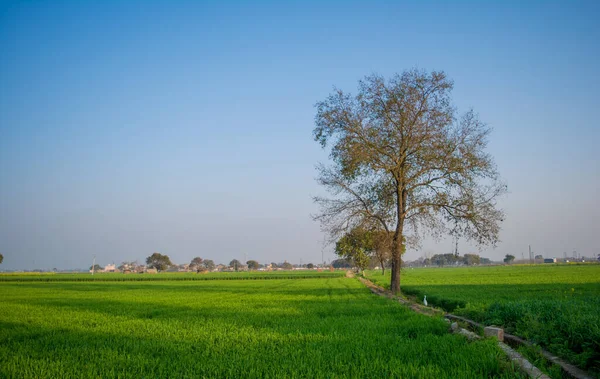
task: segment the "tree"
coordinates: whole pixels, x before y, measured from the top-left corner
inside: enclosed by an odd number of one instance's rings
[[[370,256],[374,249],[374,242],[373,233],[364,229],[356,228],[346,234],[336,243],[335,252],[338,256],[348,261],[352,262],[355,267],[362,271],[369,266]]]
[[[0,254],[0,263],[1,265],[3,261],[3,257],[4,258],[2,254]]]
[[[147,257],[146,262],[146,263],[150,268],[154,268],[159,271],[163,271],[167,269],[168,267],[172,265],[170,258],[166,255],[161,254],[157,252],[156,252],[151,255],[152,256]]]
[[[393,239],[393,233],[386,232],[385,230],[380,230],[375,232],[374,233],[374,248],[373,252],[375,257],[379,263],[381,267],[382,271],[382,275],[385,275],[385,268],[391,256],[391,252]],[[402,248],[403,248],[402,255],[405,249],[405,245],[403,243]]]
[[[544,259],[542,255],[535,255],[535,260],[542,260]]]
[[[280,265],[281,268],[285,270],[291,270],[293,269],[293,265],[290,263],[286,261]]]
[[[259,267],[259,263],[255,260],[250,260],[246,262],[247,265],[249,270],[257,270]]]
[[[309,269],[313,269],[315,267],[314,264],[310,263],[309,263],[305,266]]]
[[[506,192],[506,186],[501,183],[493,159],[485,150],[491,129],[481,122],[472,110],[459,117],[451,101],[452,82],[442,71],[428,73],[413,69],[386,81],[383,77],[372,75],[359,82],[359,90],[356,97],[337,89],[323,101],[317,102],[316,127],[313,132],[314,138],[324,148],[330,146],[332,164],[318,166],[318,182],[330,192],[331,197],[315,197],[314,201],[320,206],[320,213],[314,216],[329,234],[331,243],[357,226],[369,229],[375,226],[393,234],[391,254],[391,288],[394,293],[400,292],[401,260],[404,236],[410,245],[416,245],[425,232],[437,237],[444,233],[474,241],[480,244],[496,244],[503,215],[496,207],[496,198]]]
[[[192,259],[189,266],[190,269],[195,271],[198,273],[200,273],[203,269],[204,268],[203,264],[204,260],[200,257],[196,257]]]
[[[479,264],[481,260],[479,255],[477,254],[465,254],[463,257],[463,262],[467,265],[472,265]]]
[[[331,262],[331,266],[334,268],[351,268],[352,266],[352,264],[345,259],[336,259]]]
[[[237,259],[234,259],[229,263],[229,267],[233,267],[235,271],[238,271],[240,266],[241,266],[241,261],[240,263]]]
[[[89,270],[92,271],[96,272],[101,271],[103,270],[103,266],[102,268],[99,264],[94,264],[96,265],[90,266]]]
[[[508,264],[512,263],[515,259],[515,256],[508,254],[507,254],[504,259],[503,261]]]
[[[431,257],[431,264],[441,266],[450,265],[454,264],[459,261],[459,256],[458,258],[455,254],[449,253],[445,254],[436,254]]]
[[[213,260],[204,260],[203,265],[204,268],[209,271],[213,271],[214,270],[216,266]]]
[[[277,263],[273,262],[271,262],[271,268],[274,269],[278,268],[278,267]]]

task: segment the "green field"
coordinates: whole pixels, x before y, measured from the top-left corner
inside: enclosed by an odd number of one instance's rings
[[[582,368],[600,373],[600,264],[584,265],[533,265],[455,268],[431,268],[405,269],[402,273],[402,291],[406,294],[415,296],[420,302],[426,294],[429,304],[488,325],[502,325],[507,331],[528,339],[559,355]],[[382,276],[380,271],[367,271],[366,276],[374,282],[389,287],[389,274]]]
[[[303,377],[318,378],[365,377],[458,378],[519,377],[493,340],[469,342],[462,336],[450,334],[446,321],[414,313],[398,303],[373,295],[355,278],[334,277],[305,279],[114,282],[0,282],[0,377],[12,378],[161,377],[239,377],[286,378]]]
[[[322,271],[312,270],[292,270],[288,271],[272,271],[216,272],[205,273],[183,272],[163,272],[155,274],[142,273],[144,274],[132,273],[127,274],[119,273],[97,273],[93,275],[89,273],[55,273],[51,272],[43,273],[8,273],[0,274],[0,282],[4,281],[13,282],[17,281],[24,282],[50,282],[54,281],[59,282],[78,282],[101,281],[186,281],[209,280],[243,280],[280,279],[327,278],[344,276],[347,271],[341,270],[330,272],[327,270]]]

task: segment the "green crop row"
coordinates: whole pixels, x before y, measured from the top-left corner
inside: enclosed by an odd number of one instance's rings
[[[401,277],[403,293],[422,301],[426,295],[429,304],[485,324],[503,326],[507,331],[525,338],[564,358],[580,367],[600,376],[600,265],[530,265],[526,266],[508,266],[461,268],[428,268],[403,270]],[[367,271],[366,276],[373,281],[389,288],[389,274],[382,276],[380,271]]]
[[[388,377],[433,378],[513,378],[520,377],[492,340],[469,342],[462,336],[450,334],[445,320],[418,315],[399,304],[373,295],[355,278],[336,278],[310,280],[107,282],[0,282],[0,377],[13,378],[163,377],[300,378]]]
[[[336,271],[332,272],[324,271],[320,272],[316,271],[277,271],[273,272],[234,272],[196,273],[185,272],[179,273],[170,273],[170,272],[154,274],[142,273],[143,274],[133,273],[126,274],[118,273],[97,273],[93,275],[89,273],[65,274],[60,273],[22,274],[0,274],[0,282],[54,282],[58,281],[71,282],[112,281],[190,281],[213,280],[264,280],[275,279],[302,279],[325,278],[344,276],[346,271]]]

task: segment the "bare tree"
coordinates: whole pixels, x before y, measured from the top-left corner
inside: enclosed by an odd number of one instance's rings
[[[203,270],[204,266],[204,264],[203,266],[204,260],[200,257],[194,257],[191,261],[189,265],[189,268],[199,273]]]
[[[332,165],[318,165],[318,182],[330,192],[331,197],[316,197],[314,201],[320,205],[321,211],[315,218],[329,234],[332,241],[357,226],[369,229],[376,228],[393,234],[391,253],[391,289],[397,294],[400,290],[401,256],[404,250],[403,241],[415,246],[425,232],[437,237],[446,233],[482,244],[494,244],[498,241],[499,225],[503,218],[503,211],[496,209],[496,198],[507,190],[501,181],[492,158],[485,150],[491,129],[481,122],[472,110],[459,117],[451,101],[452,81],[442,72],[425,72],[417,70],[409,70],[386,81],[383,77],[372,75],[359,82],[359,90],[356,97],[337,89],[323,101],[317,103],[316,127],[313,132],[315,140],[325,148],[330,145]]]
[[[380,264],[381,265],[382,275],[385,275],[385,267],[391,257],[391,253],[394,234],[390,232],[383,230],[379,230],[374,232],[374,236],[373,240],[374,246],[373,253],[375,257]]]
[[[205,269],[209,271],[213,271],[214,270],[216,266],[213,260],[207,259],[203,261],[202,264]]]

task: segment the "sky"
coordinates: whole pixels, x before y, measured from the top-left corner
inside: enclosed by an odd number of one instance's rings
[[[506,254],[527,257],[528,246],[546,257],[562,257],[564,252],[593,256],[600,254],[600,200],[599,118],[600,3],[543,1],[413,1],[366,2],[318,1],[268,2],[136,1],[0,1],[0,252],[5,256],[0,270],[89,268],[94,254],[99,265],[144,259],[155,251],[169,255],[174,263],[186,263],[196,256],[227,264],[231,259],[255,259],[261,262],[315,263],[335,258],[331,246],[323,247],[324,236],[310,215],[319,212],[311,197],[324,192],[316,183],[315,164],[327,161],[329,153],[312,140],[316,102],[324,99],[336,87],[355,94],[358,80],[373,72],[388,77],[407,69],[442,70],[455,82],[453,100],[460,113],[472,108],[494,129],[488,147],[510,192],[498,204],[507,213],[497,247],[476,247],[461,240],[459,253],[475,252],[498,261]],[[453,251],[453,241],[424,239],[419,249],[408,249],[406,259]]]

